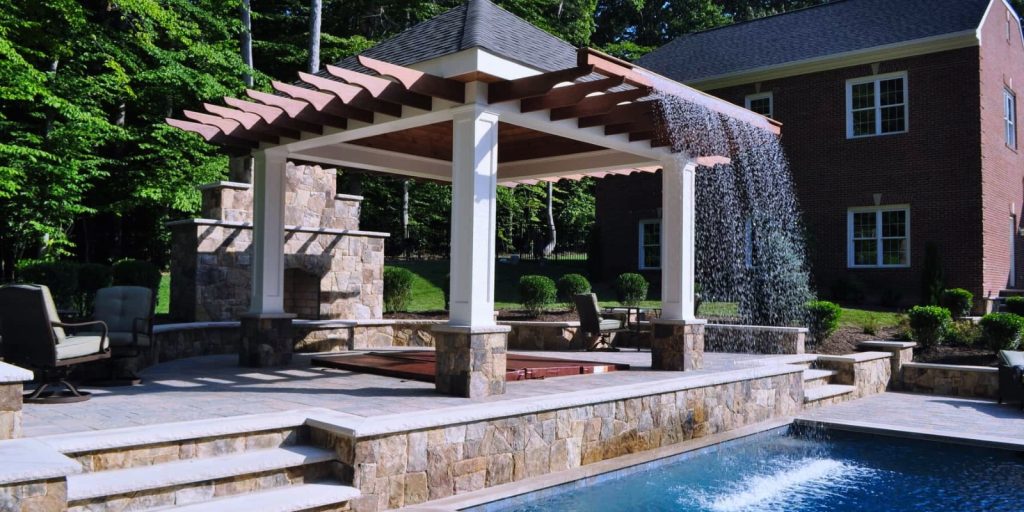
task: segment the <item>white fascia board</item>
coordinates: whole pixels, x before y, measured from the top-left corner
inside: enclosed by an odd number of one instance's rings
[[[498,56],[481,48],[472,48],[466,50],[410,65],[410,68],[444,77],[454,77],[476,72],[484,73],[502,79],[514,79],[541,74],[542,71]]]
[[[498,177],[500,181],[516,181],[526,179],[536,179],[619,170],[625,168],[657,166],[661,162],[634,155],[613,150],[600,150],[590,152],[546,158],[525,160],[506,163],[499,165]]]
[[[715,76],[689,82],[685,84],[701,90],[710,90],[768,80],[854,66],[919,55],[963,48],[979,45],[979,31],[974,29],[965,31],[892,44],[787,63],[779,65],[766,66],[743,71]]]
[[[290,157],[303,160],[333,165],[359,168],[373,171],[445,181],[451,181],[451,162],[361,146],[341,143],[334,145],[312,148],[300,153],[292,153]]]

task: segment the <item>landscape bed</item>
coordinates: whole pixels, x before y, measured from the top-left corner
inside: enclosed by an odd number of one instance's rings
[[[676,511],[807,511],[878,510],[901,511],[934,510],[1016,510],[1021,500],[1014,490],[1024,488],[1024,453],[1005,450],[797,426],[786,426],[665,458],[462,510],[481,512],[611,511],[616,510]]]

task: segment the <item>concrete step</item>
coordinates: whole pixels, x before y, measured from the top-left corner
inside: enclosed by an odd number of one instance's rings
[[[832,399],[841,399],[856,390],[855,386],[848,385],[826,384],[826,385],[814,387],[810,389],[805,389],[804,396],[804,404],[815,404]]]
[[[333,505],[341,505],[360,496],[359,490],[348,486],[323,482],[288,486],[271,490],[233,496],[188,505],[148,509],[152,512],[171,510],[178,512],[250,512],[258,510],[262,512],[296,512],[310,510]]]
[[[813,369],[805,369],[803,372],[803,377],[805,393],[809,389],[824,386],[830,384],[832,377],[838,374],[838,372],[833,370]]]
[[[77,474],[67,477],[68,501],[73,511],[77,505],[83,510],[90,510],[89,504],[97,501],[109,503],[116,500],[135,500],[122,507],[131,510],[210,499],[215,496],[249,492],[296,483],[297,479],[320,478],[330,472],[327,466],[317,474],[306,474],[305,470],[326,465],[337,459],[332,451],[309,446],[289,446],[279,448],[256,450],[222,456],[174,461],[154,465]]]

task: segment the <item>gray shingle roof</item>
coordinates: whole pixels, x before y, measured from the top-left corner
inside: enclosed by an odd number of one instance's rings
[[[363,52],[362,55],[400,65],[409,65],[473,48],[482,48],[502,57],[544,71],[552,71],[576,66],[576,47],[548,33],[487,0],[470,0],[461,5],[426,21],[422,22]],[[353,56],[334,64],[342,67],[363,71]]]
[[[672,79],[685,83],[722,75],[869,48],[977,29],[990,0],[838,0],[828,4],[682,36],[640,59],[638,64]]]

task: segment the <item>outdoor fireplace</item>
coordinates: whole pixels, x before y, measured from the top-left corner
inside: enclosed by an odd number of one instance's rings
[[[284,271],[284,308],[286,312],[294,314],[300,319],[315,320],[320,320],[320,278],[313,274],[297,268],[289,268]]]

